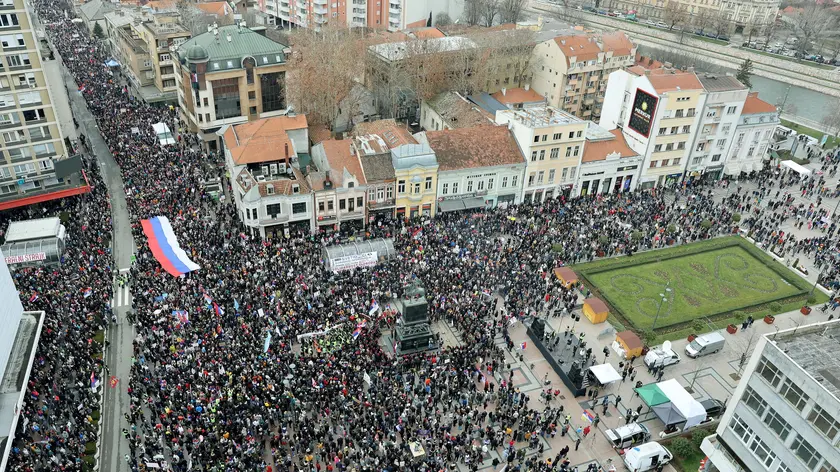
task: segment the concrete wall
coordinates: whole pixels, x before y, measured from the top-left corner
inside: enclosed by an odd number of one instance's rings
[[[3,327],[0,331],[0,379],[5,371],[15,339],[17,333],[17,329],[23,312],[23,308],[20,300],[20,296],[32,297],[30,293],[19,295],[16,288],[5,261],[5,256],[0,251],[0,300],[4,300],[0,307],[0,323]]]

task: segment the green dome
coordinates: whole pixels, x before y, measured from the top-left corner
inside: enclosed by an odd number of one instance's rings
[[[209,53],[205,48],[197,44],[190,47],[187,52],[186,58],[189,62],[196,63],[205,62],[209,60]]]

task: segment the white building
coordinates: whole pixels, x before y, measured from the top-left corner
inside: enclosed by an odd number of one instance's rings
[[[749,90],[734,77],[726,75],[705,74],[697,76],[707,93],[706,103],[700,116],[700,122],[691,151],[686,170],[686,178],[690,180],[701,178],[711,180],[718,180],[722,175],[727,155],[736,134],[735,129],[739,121]]]
[[[617,129],[610,131],[590,122],[586,132],[586,141],[575,188],[576,195],[580,196],[603,193],[616,193],[633,191],[639,182],[637,178],[643,158],[629,147],[621,131]]]
[[[708,457],[703,470],[710,472],[727,472],[758,471],[781,472],[799,471],[836,472],[840,466],[840,362],[840,320],[784,330],[764,335],[759,339],[752,356],[717,428],[717,435],[706,437],[700,448]]]
[[[521,200],[521,185],[525,168],[525,161],[510,131],[504,126],[485,125],[476,127],[437,131],[429,131],[416,135],[419,141],[428,143],[434,152],[439,165],[437,185],[438,207],[439,212],[493,208],[499,205],[518,204]]]
[[[308,173],[307,180],[314,193],[316,226],[320,229],[336,230],[343,226],[351,225],[357,229],[364,228],[366,221],[366,205],[365,198],[367,189],[365,177],[359,157],[354,151],[352,139],[335,140],[330,138],[312,147],[312,161],[319,171]]]
[[[637,67],[613,72],[609,78],[604,106],[599,124],[606,129],[621,129],[628,146],[644,158],[639,177],[641,189],[663,186],[676,186],[682,181],[687,160],[700,119],[700,113],[706,102],[706,92],[694,72],[682,72],[669,69],[648,70]]]
[[[749,172],[761,170],[768,156],[775,128],[780,123],[778,109],[771,104],[759,99],[757,92],[752,92],[748,96],[735,129],[734,137],[724,169],[726,175],[738,176],[742,172]]]
[[[309,142],[306,116],[299,115],[292,117],[274,117],[222,128],[219,133],[223,136],[224,142],[225,161],[236,206],[242,223],[251,229],[251,234],[263,237],[279,237],[290,229],[314,230],[314,216],[311,189],[304,177],[309,159]]]

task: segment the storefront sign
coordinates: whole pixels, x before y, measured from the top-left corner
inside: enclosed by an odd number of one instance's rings
[[[6,264],[16,264],[29,262],[40,261],[46,260],[46,253],[41,252],[39,253],[27,254],[23,255],[9,256],[5,257]]]
[[[633,104],[632,113],[628,123],[628,127],[647,138],[650,134],[652,123],[652,119],[659,99],[640,89],[637,89],[635,98]]]
[[[638,167],[639,166],[636,165],[632,166],[620,167],[616,169],[616,172],[621,172],[627,170],[634,170],[638,168]]]
[[[370,267],[376,265],[378,261],[377,254],[376,252],[368,252],[354,255],[338,257],[330,260],[331,269],[336,272],[353,269],[361,267]]]
[[[448,196],[443,196],[439,197],[439,201],[460,200],[476,197],[478,195],[474,192],[470,193],[467,193]]]

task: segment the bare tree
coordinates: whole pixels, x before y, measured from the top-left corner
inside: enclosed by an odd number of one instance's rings
[[[484,26],[489,27],[493,26],[496,18],[499,14],[500,10],[500,0],[481,0],[482,21]]]
[[[464,0],[464,5],[463,18],[466,24],[470,26],[478,26],[481,21],[483,13],[482,5],[484,0]]]
[[[421,39],[412,39],[404,43],[404,57],[399,66],[402,76],[397,79],[407,87],[413,97],[412,107],[423,100],[428,100],[444,90],[447,80],[448,61],[452,54],[441,51],[439,42]],[[409,113],[409,119],[413,117]]]
[[[753,37],[761,35],[765,26],[762,18],[758,15],[754,15],[752,19],[747,23],[748,33],[747,44],[751,43]]]
[[[669,1],[666,5],[663,11],[664,21],[668,26],[669,31],[686,24],[690,16],[684,6],[674,1]]]
[[[722,11],[717,11],[711,15],[711,22],[710,26],[715,35],[719,37],[729,32],[731,25],[731,21],[727,14]]]
[[[332,127],[340,111],[341,102],[348,96],[355,83],[355,77],[359,70],[359,64],[364,63],[366,48],[365,40],[361,35],[345,28],[332,27],[328,25],[319,32],[304,28],[296,30],[291,37],[291,44],[294,51],[289,62],[288,82],[289,101],[294,104],[297,110],[307,114],[310,122]]]
[[[500,11],[500,23],[517,23],[521,17],[522,11],[527,3],[527,0],[501,0]]]
[[[554,9],[554,16],[559,19],[571,25],[577,24],[582,12],[577,8],[577,4],[572,0],[561,0]]]
[[[711,25],[712,19],[711,17],[712,15],[708,9],[700,9],[697,15],[693,16],[692,26],[701,34]]]
[[[835,99],[825,108],[827,112],[821,121],[821,123],[826,129],[827,134],[831,136],[837,136],[840,132],[840,99]]]
[[[749,360],[756,345],[760,337],[756,329],[751,329],[750,336],[745,340],[742,338],[738,338],[740,342],[737,343],[736,351],[739,356],[737,377],[740,378],[744,368]]]
[[[447,26],[452,24],[452,20],[448,13],[443,11],[436,14],[434,18],[434,26]]]
[[[828,30],[833,20],[833,16],[826,5],[808,4],[791,17],[793,28],[798,37],[797,48],[797,57],[801,60],[805,55],[807,49],[812,42],[816,42],[824,32]]]

